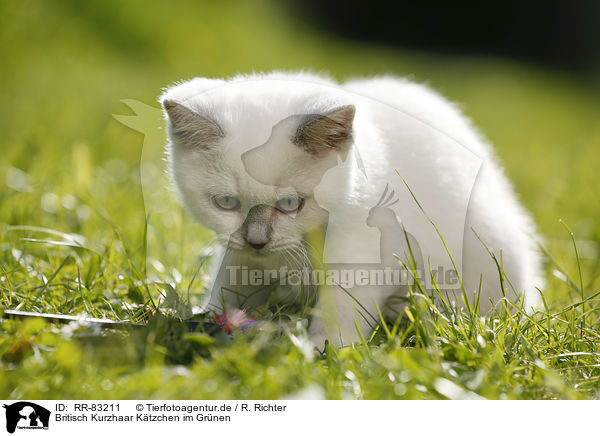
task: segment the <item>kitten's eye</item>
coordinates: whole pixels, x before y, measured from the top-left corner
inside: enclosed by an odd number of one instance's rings
[[[279,210],[286,213],[292,213],[298,211],[302,205],[304,200],[300,198],[294,197],[288,197],[290,198],[281,199],[275,203],[275,207]]]
[[[212,197],[214,202],[220,209],[231,211],[239,209],[240,205],[240,201],[235,197],[224,195],[219,196]]]

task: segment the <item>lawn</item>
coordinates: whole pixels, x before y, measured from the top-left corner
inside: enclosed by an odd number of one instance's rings
[[[253,398],[323,398],[408,399],[471,398],[510,399],[598,398],[600,387],[600,186],[597,179],[600,156],[600,83],[594,74],[570,74],[503,59],[433,55],[347,41],[315,29],[274,1],[228,2],[157,2],[130,1],[48,2],[0,2],[1,95],[0,121],[0,308],[138,321],[151,320],[148,329],[100,331],[74,323],[61,326],[41,321],[3,320],[0,325],[0,397],[14,399]],[[493,144],[521,199],[538,223],[547,255],[545,309],[528,316],[504,301],[495,313],[482,315],[465,309],[439,313],[428,298],[411,294],[409,307],[396,324],[382,325],[375,336],[351,348],[328,348],[319,356],[307,345],[304,321],[292,318],[262,322],[250,331],[212,337],[201,332],[187,333],[178,320],[153,314],[156,305],[173,306],[177,298],[160,298],[161,289],[145,281],[146,275],[156,273],[178,290],[181,299],[198,299],[205,273],[195,274],[194,257],[211,238],[211,233],[193,224],[173,199],[164,201],[173,212],[166,223],[147,221],[139,167],[144,135],[120,123],[112,114],[132,115],[132,109],[121,100],[133,100],[158,108],[155,97],[170,83],[195,76],[220,77],[273,69],[309,69],[341,79],[378,74],[396,74],[429,84],[462,107]],[[150,246],[165,253],[164,265],[145,261]],[[198,240],[181,253],[176,242],[185,237]]]

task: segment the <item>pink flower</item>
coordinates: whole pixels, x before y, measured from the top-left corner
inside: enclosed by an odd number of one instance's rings
[[[226,310],[223,315],[219,315],[215,312],[213,312],[214,319],[216,324],[220,325],[223,331],[231,332],[236,329],[240,329],[243,333],[244,332],[254,325],[258,321],[253,317],[249,317],[246,312],[246,309],[240,310],[236,309],[230,315]]]

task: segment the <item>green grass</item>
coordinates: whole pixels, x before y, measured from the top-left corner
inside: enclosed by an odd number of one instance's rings
[[[600,86],[593,76],[574,76],[500,59],[441,57],[349,42],[310,28],[273,2],[179,2],[175,8],[164,3],[102,1],[51,3],[32,1],[22,4],[0,3],[1,94],[0,112],[0,308],[137,320],[146,319],[161,290],[144,282],[148,244],[158,244],[168,259],[164,279],[175,284],[185,299],[190,281],[195,275],[190,253],[197,254],[198,244],[183,252],[168,242],[190,237],[204,244],[212,235],[194,225],[176,205],[168,223],[147,225],[138,167],[144,137],[116,121],[111,115],[132,113],[120,100],[135,99],[152,105],[163,86],[192,76],[226,76],[255,70],[304,69],[329,72],[335,78],[391,73],[425,81],[459,104],[493,143],[520,197],[540,227],[548,253],[546,309],[529,317],[503,302],[496,313],[484,318],[469,310],[439,313],[428,297],[411,293],[408,309],[397,322],[381,328],[369,344],[340,349],[327,348],[321,357],[307,349],[303,322],[293,319],[266,322],[242,335],[210,337],[202,334],[184,334],[178,321],[155,317],[149,329],[137,332],[97,332],[73,325],[60,327],[38,321],[0,323],[0,398],[274,398],[296,396],[342,398],[597,398],[600,382],[599,296],[600,190],[596,172],[600,165]],[[577,243],[577,257],[571,235],[560,219],[572,229]],[[170,228],[161,240],[157,239],[157,228]],[[196,276],[194,290],[202,282],[203,273]]]

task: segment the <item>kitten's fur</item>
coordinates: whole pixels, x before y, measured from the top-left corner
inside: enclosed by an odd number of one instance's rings
[[[519,293],[525,292],[525,307],[537,306],[538,294],[535,288],[541,286],[541,261],[534,242],[535,229],[531,219],[517,201],[512,188],[498,165],[491,149],[456,107],[426,87],[406,80],[388,77],[349,81],[340,85],[326,78],[310,74],[271,73],[237,77],[230,80],[198,78],[169,88],[161,98],[168,122],[170,171],[186,205],[198,221],[215,231],[221,243],[230,247],[217,262],[266,269],[278,269],[306,250],[306,233],[323,226],[327,218],[312,192],[322,198],[330,198],[342,219],[342,238],[335,239],[330,250],[332,256],[378,250],[378,242],[369,237],[353,236],[353,216],[365,216],[381,197],[381,174],[389,174],[392,163],[410,154],[415,163],[402,174],[424,205],[445,201],[444,210],[436,219],[465,231],[462,246],[462,280],[469,296],[481,286],[480,304],[483,311],[490,309],[489,299],[500,300],[501,290],[497,267],[487,249],[497,256],[512,287]],[[355,321],[363,328],[367,328],[363,319],[355,313],[355,301],[330,288],[321,290],[320,300],[309,330],[316,345],[321,345],[326,338],[336,343],[348,343],[356,339]],[[441,133],[479,158],[481,162],[465,215],[453,215],[452,207],[456,190],[472,188],[464,176],[465,166],[459,155],[440,157],[435,148],[427,147],[431,129]],[[394,289],[375,290],[371,287],[357,287],[351,291],[369,311],[376,314],[376,305],[381,308]],[[295,192],[305,199],[302,208],[292,216],[269,212],[269,207],[251,209],[255,205],[271,205],[279,199]],[[409,127],[397,124],[365,98],[394,107],[413,118]],[[218,296],[221,285],[219,273],[215,271],[211,305],[222,310],[231,309],[239,300]],[[214,196],[229,196],[241,199],[239,211],[223,211],[214,204]],[[416,238],[426,258],[441,257],[439,241]],[[264,144],[264,150],[255,161],[255,175],[251,176],[242,156]],[[268,223],[269,231],[250,236],[248,226],[249,214],[263,214],[252,223]],[[326,115],[331,123],[307,128],[307,118],[302,114]],[[320,185],[320,177],[338,163],[336,179]],[[251,236],[267,244],[258,251],[250,247]],[[274,289],[273,293],[285,300],[294,289]],[[405,196],[398,208],[414,208],[414,201]],[[335,294],[336,306],[323,305],[327,293]],[[249,292],[238,286],[236,293]],[[271,181],[257,180],[261,174]],[[353,151],[358,147],[362,160]]]

